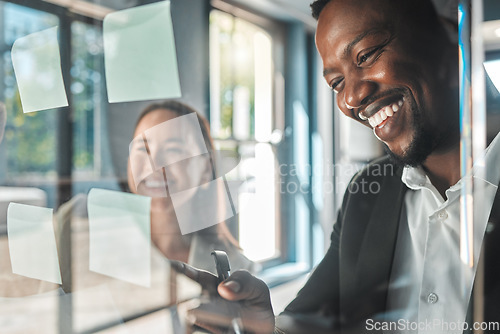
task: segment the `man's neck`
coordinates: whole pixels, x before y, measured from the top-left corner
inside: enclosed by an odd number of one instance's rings
[[[432,183],[445,200],[446,198],[445,191],[460,180],[461,176],[460,169],[460,145],[455,145],[452,149],[442,153],[434,153],[429,156],[423,164],[423,167]]]

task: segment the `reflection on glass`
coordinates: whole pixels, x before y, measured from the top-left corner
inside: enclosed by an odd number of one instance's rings
[[[62,74],[61,67],[59,48],[57,37],[57,26],[49,29],[23,37],[15,41],[11,52],[12,60],[15,72],[24,113],[54,108],[63,107],[68,105]]]
[[[94,188],[89,192],[87,205],[89,218],[89,268],[93,271],[139,285],[149,287],[151,279],[150,256],[150,226],[149,222],[150,206],[150,198],[142,196]]]
[[[14,203],[9,203],[7,221],[9,248],[13,273],[50,282],[62,284],[52,218],[52,209]]]
[[[170,13],[170,1],[164,1],[157,3],[128,9],[109,14],[105,18],[103,24],[103,33],[105,60],[105,65],[109,103],[120,102],[180,97],[181,93],[178,73],[176,53],[173,29]]]

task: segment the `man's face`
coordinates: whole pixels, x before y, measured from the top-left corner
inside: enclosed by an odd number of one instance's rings
[[[376,136],[387,145],[390,151],[404,163],[413,165],[422,163],[430,153],[439,150],[443,138],[449,135],[451,125],[457,119],[456,110],[451,106],[454,97],[451,93],[449,73],[444,70],[450,67],[446,60],[446,47],[431,34],[411,25],[384,0],[362,0],[340,1],[332,0],[323,10],[319,18],[316,36],[316,44],[323,61],[324,76],[329,86],[337,92],[337,103],[341,111],[346,115],[373,129]]]

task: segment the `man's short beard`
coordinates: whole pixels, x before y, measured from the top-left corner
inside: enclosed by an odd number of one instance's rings
[[[423,126],[422,115],[416,107],[412,108],[414,136],[408,148],[404,151],[402,155],[397,155],[394,153],[384,144],[384,148],[394,163],[403,166],[408,166],[415,167],[422,164],[438,145],[440,141],[441,137],[431,130]]]

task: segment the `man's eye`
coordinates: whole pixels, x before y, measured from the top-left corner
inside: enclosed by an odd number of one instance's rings
[[[339,87],[338,86],[343,82],[343,78],[339,78],[341,79],[336,79],[330,82],[330,85],[329,85],[331,89],[332,90],[336,92],[337,92]]]
[[[370,60],[370,58],[376,54],[381,48],[382,47],[377,47],[365,53],[361,53],[358,57],[357,62],[357,66],[360,66]]]

